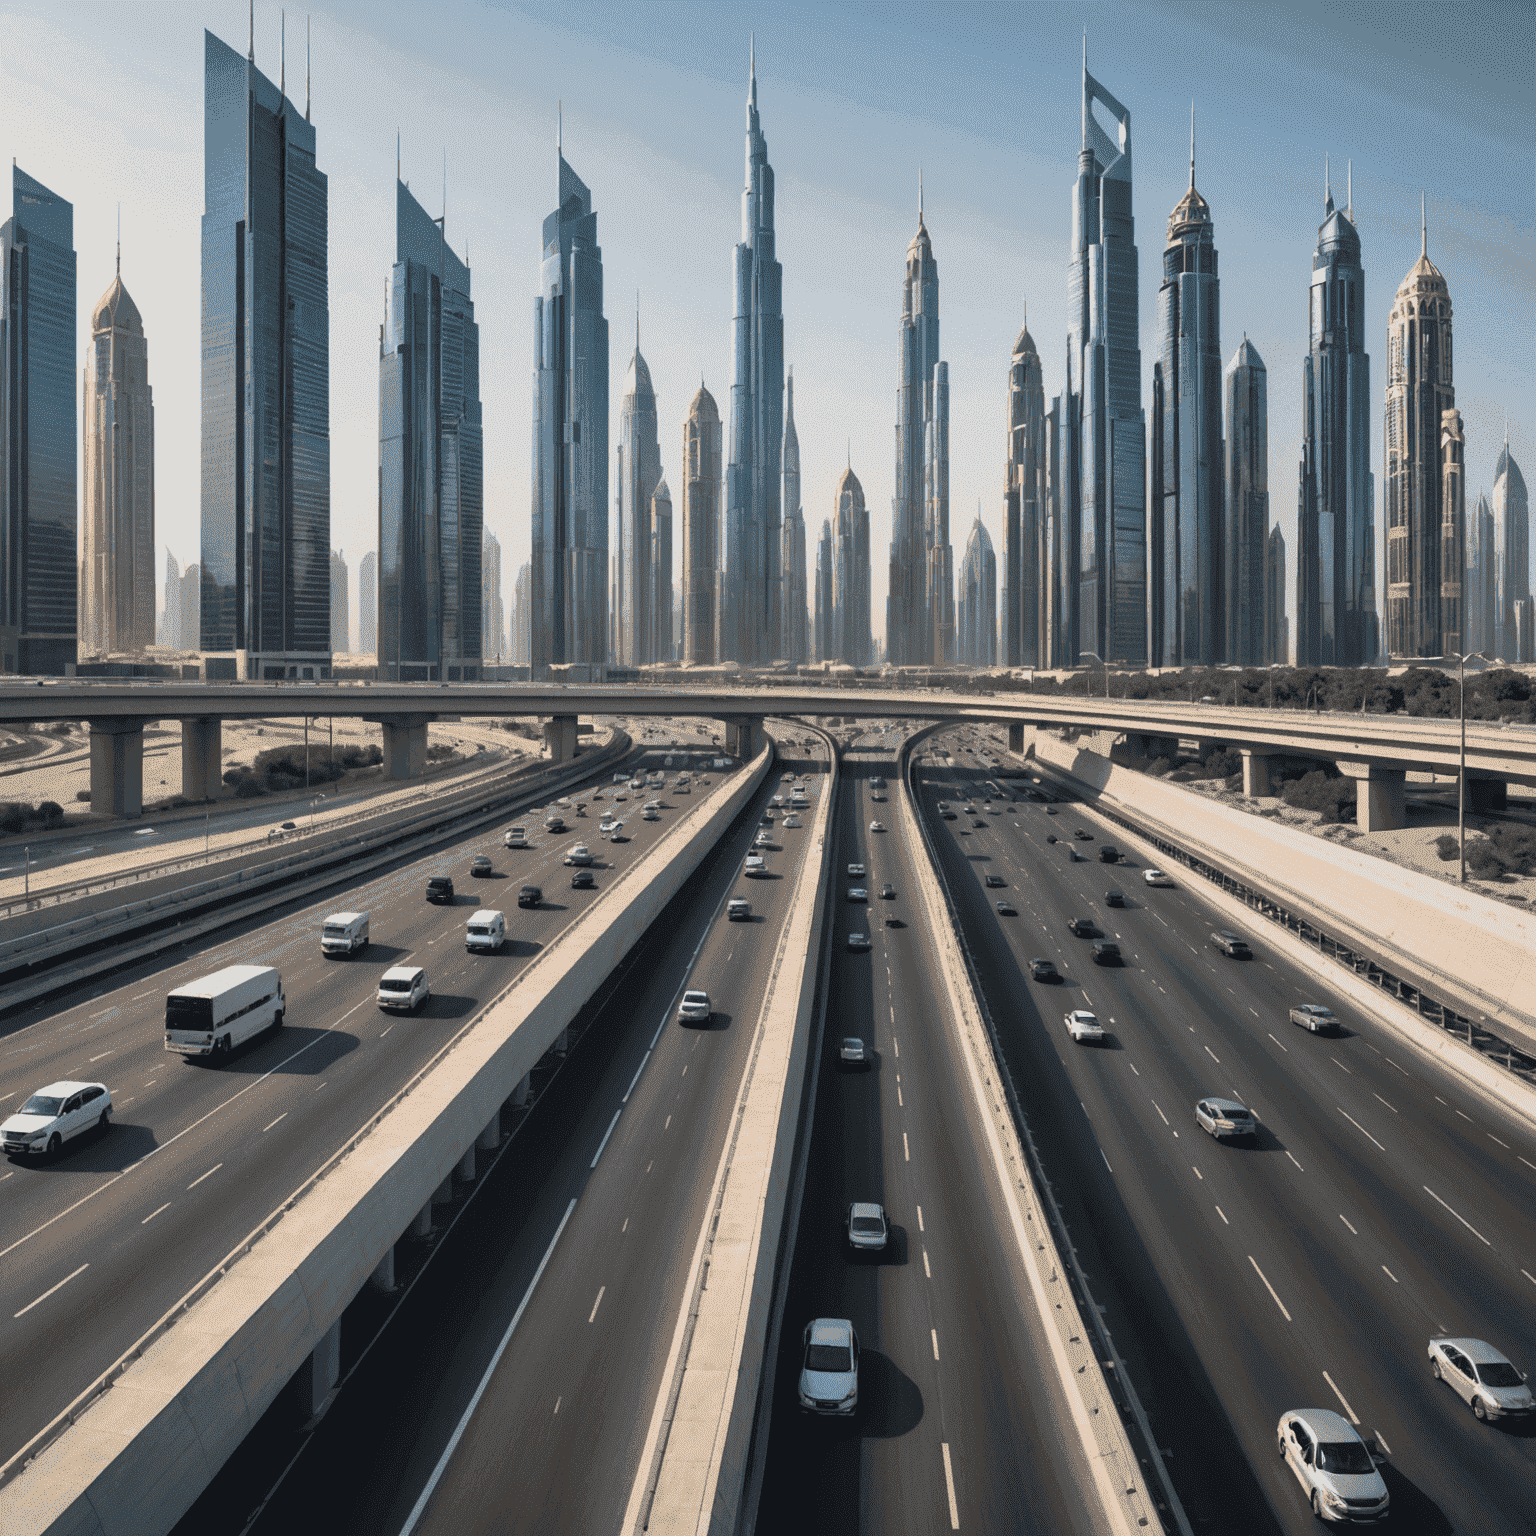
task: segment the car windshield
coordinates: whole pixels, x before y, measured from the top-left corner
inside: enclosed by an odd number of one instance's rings
[[[874,1234],[884,1231],[883,1223],[878,1217],[864,1216],[855,1216],[851,1222],[852,1230],[856,1232]]]
[[[1225,1118],[1235,1121],[1243,1120],[1252,1118],[1250,1112],[1245,1108],[1234,1106],[1218,1107],[1218,1112]]]
[[[409,991],[411,987],[411,981],[407,979],[389,978],[382,978],[379,989],[383,991],[398,992]]]
[[[827,1373],[849,1373],[852,1365],[850,1348],[842,1345],[811,1344],[807,1349],[805,1367],[807,1371]]]
[[[1478,1363],[1477,1368],[1478,1375],[1484,1384],[1496,1388],[1513,1388],[1521,1385],[1520,1373],[1508,1361]]]
[[[28,1115],[55,1116],[60,1112],[64,1100],[60,1098],[36,1093],[22,1107],[20,1113]]]
[[[490,930],[488,926],[482,925],[469,925],[468,932],[473,935],[484,935],[489,934]]]
[[[1369,1451],[1359,1440],[1350,1442],[1320,1443],[1317,1448],[1316,1465],[1319,1470],[1337,1474],[1352,1475],[1364,1475],[1372,1473],[1375,1469]]]

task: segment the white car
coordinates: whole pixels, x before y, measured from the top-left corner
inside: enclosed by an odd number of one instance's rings
[[[1079,1043],[1104,1040],[1105,1032],[1094,1013],[1088,1010],[1076,1009],[1067,1013],[1064,1017],[1065,1024],[1074,1042]]]
[[[772,841],[768,832],[764,831],[759,831],[754,840],[753,846],[757,848],[768,848],[772,846]]]
[[[414,966],[396,966],[386,970],[380,980],[377,995],[377,1005],[381,1008],[411,1011],[431,997],[425,968]]]
[[[1196,1122],[1216,1140],[1251,1138],[1256,1145],[1258,1141],[1258,1123],[1251,1110],[1237,1101],[1218,1097],[1206,1097],[1196,1104],[1194,1114]]]
[[[1390,1495],[1369,1450],[1349,1421],[1333,1410],[1308,1408],[1287,1411],[1277,1423],[1278,1451],[1307,1493],[1315,1517],[1330,1522],[1379,1520],[1388,1513]]]
[[[1148,886],[1173,888],[1174,883],[1171,877],[1161,870],[1154,868],[1149,868],[1144,873],[1144,881]]]
[[[863,1251],[881,1251],[886,1248],[888,1237],[888,1227],[883,1205],[870,1202],[854,1202],[849,1207],[845,1221],[848,1243],[853,1249]]]
[[[776,794],[771,798],[770,804],[775,808],[782,808],[784,803],[782,795]]]
[[[760,877],[766,875],[767,871],[766,862],[761,855],[752,854],[746,858],[743,869],[744,875],[748,877]]]
[[[868,1065],[869,1057],[861,1037],[845,1037],[840,1043],[839,1056],[842,1063],[849,1065]]]
[[[569,867],[581,867],[590,866],[593,862],[593,857],[588,846],[582,843],[575,844],[564,859],[564,864]]]
[[[859,1344],[851,1322],[845,1319],[818,1318],[807,1324],[803,1335],[804,1351],[798,1389],[799,1406],[804,1410],[829,1415],[851,1415],[857,1407]]]
[[[105,1131],[109,1126],[112,1109],[111,1093],[104,1084],[64,1080],[40,1089],[0,1125],[0,1141],[6,1154],[14,1157],[51,1156],[58,1153],[64,1141],[78,1138],[93,1128]]]
[[[872,833],[882,833],[886,830],[883,824],[877,820],[873,820],[869,825],[869,831]]]
[[[862,863],[850,863],[847,867],[847,873],[850,878],[861,878],[865,876],[866,872],[866,866]]]
[[[860,952],[868,950],[870,946],[870,941],[867,934],[860,932],[852,932],[848,935],[847,946],[848,951]]]
[[[678,1015],[679,1022],[708,1023],[712,1016],[712,1008],[708,992],[697,989],[689,989],[684,992],[679,1008]]]
[[[847,894],[847,900],[851,903],[862,903],[868,900],[867,888],[861,887],[849,887]]]
[[[1509,1416],[1523,1417],[1536,1411],[1536,1402],[1523,1374],[1498,1350],[1486,1342],[1470,1338],[1439,1337],[1429,1340],[1428,1353],[1435,1378],[1448,1382],[1471,1407],[1477,1418],[1482,1421]]]
[[[1289,1021],[1314,1033],[1336,1031],[1340,1027],[1338,1019],[1329,1009],[1321,1005],[1309,1004],[1302,1004],[1291,1007],[1289,1011]]]
[[[783,828],[788,829],[796,830],[801,828],[802,824],[799,817],[792,813],[786,816],[782,823]]]

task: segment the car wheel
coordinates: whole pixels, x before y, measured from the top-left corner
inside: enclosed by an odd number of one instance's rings
[[[1282,1434],[1277,1440],[1277,1452],[1282,1460],[1286,1458],[1286,1443]]]
[[[111,1111],[109,1107],[100,1114],[98,1121],[98,1130],[104,1134],[110,1128]]]
[[[58,1154],[61,1146],[61,1136],[56,1132],[50,1136],[46,1149],[47,1155],[51,1158]]]
[[[1433,1375],[1438,1381],[1443,1379],[1441,1366],[1438,1357],[1434,1357],[1431,1362],[1432,1372]]]
[[[1483,1399],[1475,1396],[1472,1401],[1472,1408],[1475,1415],[1480,1422],[1486,1422],[1488,1418],[1488,1412]]]
[[[1320,1499],[1318,1491],[1313,1489],[1310,1496],[1311,1509],[1315,1519],[1320,1520],[1324,1518],[1322,1512]]]

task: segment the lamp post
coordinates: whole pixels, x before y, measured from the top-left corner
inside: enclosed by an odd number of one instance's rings
[[[1483,652],[1465,653],[1445,653],[1454,656],[1458,664],[1459,704],[1460,728],[1459,737],[1458,784],[1458,828],[1459,884],[1465,885],[1466,874],[1465,841],[1465,695],[1464,671],[1465,661],[1472,659],[1487,659]]]
[[[1108,663],[1096,653],[1088,652],[1079,652],[1080,656],[1100,663],[1104,667],[1105,699],[1109,699],[1109,684]]]

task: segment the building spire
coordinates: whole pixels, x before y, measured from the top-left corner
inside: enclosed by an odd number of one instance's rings
[[[1325,214],[1333,211],[1333,202],[1331,194],[1331,180],[1329,166],[1329,157],[1325,151]]]
[[[1082,142],[1081,147],[1085,149],[1089,148],[1088,137],[1088,118],[1089,114],[1088,95],[1088,81],[1086,35],[1086,29],[1084,29],[1082,47],[1082,117],[1081,130]]]
[[[117,205],[117,242],[116,265],[116,275],[120,280],[121,264],[121,205],[120,200]]]
[[[397,126],[397,182],[401,177],[401,137],[399,128]]]
[[[557,99],[557,154],[563,157],[563,99]]]
[[[286,49],[286,23],[285,10],[280,10],[280,98],[286,103],[285,69]]]
[[[637,287],[635,310],[635,352],[638,357],[640,348],[640,292]]]
[[[250,0],[249,13],[249,37],[248,62],[254,66],[254,0]]]
[[[756,79],[755,72],[755,31],[749,35],[749,105],[755,108],[757,104]]]
[[[1421,257],[1427,258],[1427,225],[1425,201],[1425,195],[1421,190]]]
[[[310,19],[307,15],[306,20],[306,105],[305,118],[306,122],[310,122],[311,98],[310,41]]]
[[[1190,151],[1190,190],[1193,191],[1195,187],[1195,165],[1196,151],[1195,128],[1195,106],[1192,99],[1191,106]]]
[[[1352,158],[1347,161],[1346,215],[1352,222],[1353,218],[1352,203]]]

